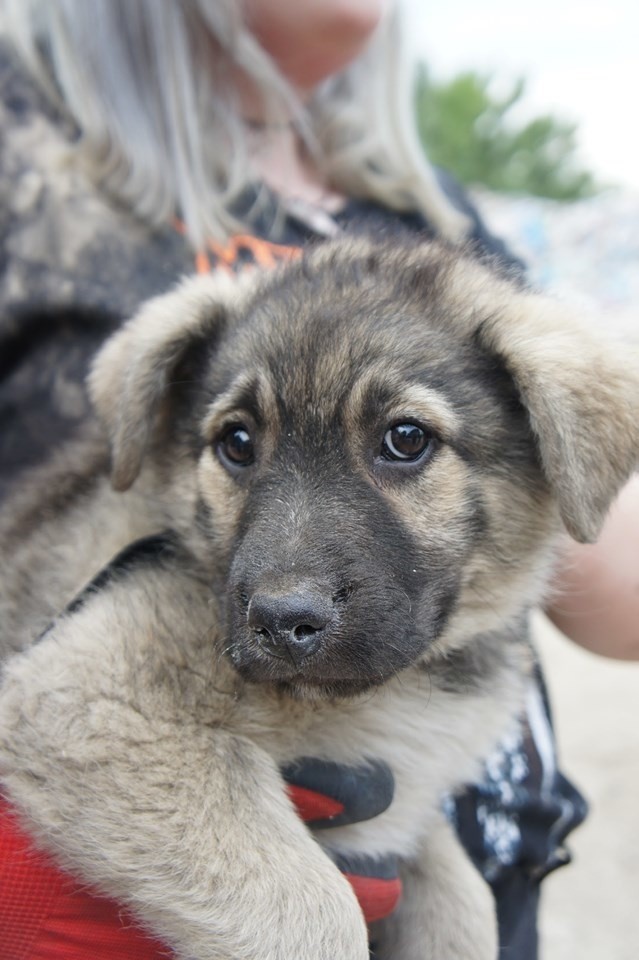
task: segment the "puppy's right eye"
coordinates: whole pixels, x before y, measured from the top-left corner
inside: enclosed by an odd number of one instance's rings
[[[250,465],[254,462],[255,456],[254,444],[249,432],[243,424],[235,424],[227,429],[216,444],[216,450],[221,460],[231,468],[245,467]]]

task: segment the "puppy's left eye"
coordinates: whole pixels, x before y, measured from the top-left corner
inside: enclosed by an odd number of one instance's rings
[[[384,436],[382,447],[382,455],[384,459],[395,461],[411,462],[420,459],[434,444],[434,436],[416,424],[408,422],[397,424],[387,430]]]

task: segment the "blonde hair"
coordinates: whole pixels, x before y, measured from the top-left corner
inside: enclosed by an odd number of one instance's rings
[[[412,111],[412,79],[402,39],[399,14],[387,15],[363,55],[342,73],[326,80],[304,106],[275,64],[246,27],[238,0],[0,0],[0,22],[34,74],[68,111],[81,132],[80,144],[93,180],[148,221],[158,225],[179,213],[193,247],[200,248],[207,237],[220,240],[248,225],[238,223],[232,212],[233,204],[251,182],[247,133],[234,91],[233,71],[244,71],[262,94],[267,117],[289,116],[331,185],[345,194],[373,199],[397,210],[419,210],[445,236],[456,240],[467,230],[467,220],[446,199],[419,143]]]

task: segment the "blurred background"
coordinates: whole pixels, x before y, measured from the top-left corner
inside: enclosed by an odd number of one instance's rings
[[[414,41],[425,63],[415,96],[422,138],[432,160],[453,171],[469,188],[493,231],[504,237],[529,265],[535,283],[576,304],[621,335],[639,341],[639,138],[636,121],[639,90],[639,6],[635,0],[541,0],[525,5],[506,0],[447,0],[441,3],[406,0],[411,9]],[[542,913],[542,960],[636,960],[639,956],[639,665],[604,660],[573,646],[540,615],[535,627],[553,701],[562,767],[586,795],[592,807],[588,820],[570,839],[574,863],[545,880]]]
[[[639,87],[639,6],[632,0],[538,0],[533,4],[514,4],[508,0],[449,0],[444,4],[405,0],[410,12],[413,44],[425,63],[415,96],[421,134],[429,156],[475,190],[475,197],[493,229],[501,234],[530,265],[533,280],[572,300],[605,309],[609,322],[636,337],[639,300],[639,140],[635,120]]]
[[[496,86],[504,88],[523,77],[526,83],[526,94],[517,116],[551,115],[578,126],[577,140],[581,162],[595,173],[599,181],[639,186],[638,143],[632,116],[636,115],[636,97],[639,86],[639,7],[634,0],[538,0],[533,4],[513,3],[508,0],[485,0],[480,5],[472,0],[447,0],[443,3],[406,0],[415,28],[413,34],[437,82],[446,82],[469,70],[481,75],[494,75]]]

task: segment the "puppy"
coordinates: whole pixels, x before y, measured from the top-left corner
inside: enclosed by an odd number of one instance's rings
[[[492,898],[440,812],[442,797],[478,775],[479,765],[520,709],[528,671],[527,616],[543,598],[563,532],[583,542],[595,540],[610,502],[638,463],[638,370],[556,306],[471,256],[431,243],[406,247],[340,239],[273,273],[191,280],[149,304],[105,345],[95,362],[89,385],[101,427],[39,470],[5,512],[1,533],[5,572],[2,589],[5,668],[0,700],[0,749],[4,788],[36,839],[74,873],[127,905],[182,958],[210,960],[364,960],[368,955],[366,928],[352,889],[334,864],[344,855],[398,856],[405,891],[397,911],[374,932],[382,960],[495,960],[497,949]],[[305,757],[351,765],[386,764],[394,780],[394,801],[374,819],[310,833],[291,806],[280,770]]]

